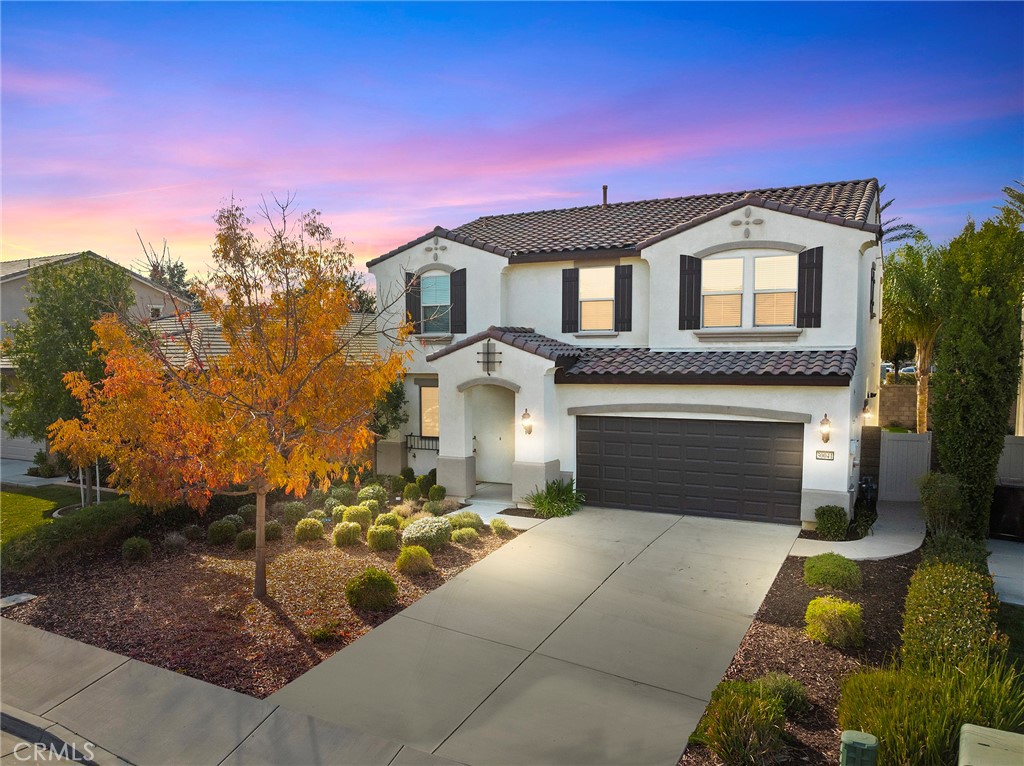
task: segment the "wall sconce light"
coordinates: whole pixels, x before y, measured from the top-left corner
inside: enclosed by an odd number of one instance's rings
[[[533,424],[532,417],[527,409],[524,409],[521,419],[523,430],[526,435],[531,435],[533,428]]]
[[[823,443],[829,443],[831,432],[831,422],[826,413],[819,424],[819,429]]]

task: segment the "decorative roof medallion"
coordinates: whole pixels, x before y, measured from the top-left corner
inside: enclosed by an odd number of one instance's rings
[[[752,213],[752,208],[748,206],[743,210],[743,219],[735,219],[731,221],[731,226],[744,226],[743,237],[748,240],[750,236],[750,225],[760,225],[764,223],[763,219],[758,218],[754,219],[751,219]]]

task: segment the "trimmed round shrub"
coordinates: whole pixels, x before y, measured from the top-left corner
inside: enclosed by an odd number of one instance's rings
[[[325,511],[328,515],[332,515],[335,508],[344,507],[340,500],[334,497],[328,497],[325,501],[323,506]]]
[[[483,530],[485,525],[478,513],[467,510],[463,510],[448,516],[449,521],[454,529],[471,528],[477,531]]]
[[[318,488],[312,490],[309,494],[307,500],[309,505],[319,508],[323,506],[327,496],[326,492]]]
[[[398,529],[400,526],[400,518],[397,514],[388,512],[380,515],[375,520],[375,525],[380,526],[389,526]]]
[[[232,543],[238,531],[235,525],[229,520],[223,519],[214,522],[210,524],[207,530],[207,542],[212,545],[226,545]]]
[[[130,537],[123,542],[121,549],[122,557],[124,561],[134,563],[148,562],[152,556],[152,545],[148,539],[141,537]]]
[[[479,535],[475,528],[468,527],[453,529],[451,538],[452,542],[458,544],[471,546],[476,544],[479,540]]]
[[[362,532],[362,528],[358,523],[341,521],[336,524],[333,533],[333,541],[335,546],[340,547],[344,547],[358,544],[360,540]]]
[[[411,576],[427,574],[435,570],[431,555],[425,548],[417,545],[403,547],[396,561],[396,567],[400,573]]]
[[[405,486],[410,481],[400,475],[396,476],[391,476],[388,486],[391,496],[400,496]],[[413,474],[413,479],[415,478]]]
[[[402,486],[403,490],[406,483],[414,483],[416,479],[415,473],[413,467],[407,466],[401,470],[400,476],[405,482]]]
[[[832,541],[840,541],[845,539],[849,523],[845,509],[837,505],[827,505],[818,507],[815,511],[815,517],[817,524],[816,530],[822,539]]]
[[[379,611],[387,608],[395,604],[398,590],[393,578],[385,571],[371,566],[366,568],[364,572],[351,578],[346,584],[345,591],[348,602],[353,608],[371,611]]]
[[[341,519],[346,522],[354,522],[359,524],[364,532],[370,527],[372,520],[372,513],[369,508],[361,505],[359,506],[353,506],[346,508]]]
[[[414,483],[408,483],[403,490],[402,496],[405,501],[414,502],[420,500],[422,494],[418,485]]]
[[[417,477],[415,482],[418,486],[422,497],[427,497],[429,492],[430,488],[436,484],[434,476],[429,473],[428,474]]]
[[[279,540],[283,537],[283,528],[280,522],[276,520],[270,520],[266,522],[264,532],[266,541]]]
[[[761,696],[780,699],[787,716],[799,716],[809,712],[811,706],[805,686],[800,682],[788,674],[775,672],[767,674],[754,680],[751,684],[755,691]]]
[[[938,563],[956,564],[970,569],[983,576],[989,576],[989,570],[987,561],[990,554],[985,541],[967,538],[952,532],[944,532],[931,535],[925,540],[923,555],[923,563],[927,564]]]
[[[194,541],[202,540],[206,536],[206,532],[198,524],[189,524],[182,528],[181,533],[187,540]]]
[[[387,502],[387,491],[379,484],[370,484],[359,490],[357,497],[358,502],[361,504],[368,500],[376,500],[380,506]]]
[[[857,563],[839,554],[830,552],[810,557],[805,561],[804,570],[804,582],[809,586],[826,586],[846,591],[859,590],[862,586],[862,574]]]
[[[238,550],[243,551],[254,549],[256,546],[256,534],[255,530],[248,529],[250,530],[244,530],[238,533],[235,539],[235,545]]]
[[[434,516],[444,515],[443,507],[441,501],[428,501],[424,503],[421,510]]]
[[[322,538],[324,534],[324,527],[320,520],[305,518],[299,521],[295,528],[295,542],[306,542],[318,540]]]
[[[805,633],[810,639],[842,649],[855,648],[863,645],[862,613],[860,605],[831,596],[823,596],[811,600],[805,612]]]
[[[341,505],[346,506],[355,504],[357,498],[357,494],[354,488],[349,485],[346,484],[334,487],[330,491],[330,497],[337,500]]]
[[[236,530],[240,532],[245,527],[245,523],[241,515],[235,514],[228,514],[221,520],[228,521],[233,524]]]
[[[403,545],[409,546],[416,545],[423,547],[429,552],[433,553],[445,546],[450,540],[452,532],[452,526],[446,517],[430,517],[413,521],[403,531]]]
[[[430,518],[434,518],[432,515],[423,511],[415,512],[410,516],[402,519],[400,523],[400,529],[404,530],[413,523],[422,519]]]
[[[322,522],[328,518],[324,510],[320,509],[313,509],[307,513],[306,517],[308,518],[315,519]]]
[[[761,696],[748,685],[732,687],[723,685],[722,691],[717,690],[705,712],[700,739],[721,761],[729,766],[743,764],[773,764],[779,761],[784,751],[783,732],[785,721],[783,704],[778,698]]]
[[[254,504],[246,504],[239,507],[236,513],[242,519],[244,524],[249,525],[255,524],[257,510],[257,506]]]
[[[284,517],[285,511],[288,504],[288,501],[277,501],[270,505],[269,509],[272,515]]]
[[[446,488],[441,485],[435,485],[430,487],[427,494],[430,501],[439,501],[445,499],[446,495]]]
[[[170,532],[164,535],[162,542],[162,546],[167,553],[174,554],[183,552],[187,544],[187,540],[183,534],[176,532]]]
[[[380,512],[381,505],[378,501],[373,499],[362,501],[361,505],[369,509],[371,513],[371,518],[375,519]]]
[[[284,519],[286,523],[291,525],[298,524],[299,521],[305,518],[308,511],[307,505],[299,501],[290,501],[284,507]]]
[[[379,551],[394,550],[398,548],[398,531],[395,527],[382,525],[370,526],[367,532],[367,541],[368,547],[372,550]]]
[[[927,473],[918,480],[921,510],[925,518],[928,531],[933,534],[941,534],[962,532],[961,525],[963,501],[960,482],[956,475],[939,473]]]
[[[504,519],[497,518],[490,521],[490,525],[491,531],[500,537],[505,538],[510,537],[514,535],[514,531]]]

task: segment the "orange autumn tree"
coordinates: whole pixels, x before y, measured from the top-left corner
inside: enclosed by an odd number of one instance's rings
[[[256,565],[254,595],[266,596],[265,522],[267,493],[278,488],[302,497],[313,483],[326,487],[331,479],[345,474],[374,441],[369,426],[377,401],[403,373],[403,354],[356,355],[352,343],[359,335],[377,332],[373,320],[353,321],[354,297],[345,282],[352,274],[352,257],[315,210],[293,218],[289,200],[275,201],[274,213],[265,203],[260,211],[268,226],[264,243],[251,230],[253,222],[234,201],[218,212],[213,271],[204,283],[194,285],[202,310],[222,333],[225,348],[218,353],[189,312],[178,315],[173,332],[156,334],[149,328],[109,314],[96,322],[97,352],[105,359],[106,377],[94,385],[79,373],[69,373],[64,381],[83,407],[82,418],[56,421],[49,430],[54,447],[82,463],[103,457],[112,465],[111,482],[136,502],[160,510],[182,501],[202,511],[214,493],[256,494]],[[406,328],[396,328],[400,340]]]

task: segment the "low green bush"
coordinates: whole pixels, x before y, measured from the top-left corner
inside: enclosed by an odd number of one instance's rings
[[[346,522],[354,522],[359,524],[364,532],[369,528],[372,522],[372,512],[366,506],[360,505],[346,508],[342,516],[342,520]]]
[[[327,493],[321,489],[317,488],[310,491],[306,498],[308,505],[315,508],[322,508],[327,498]]]
[[[431,554],[424,548],[417,545],[403,547],[396,561],[396,568],[401,573],[410,576],[416,576],[430,573],[435,570]]]
[[[374,524],[378,526],[389,526],[398,529],[400,526],[400,518],[397,514],[388,512],[380,515],[375,519]]]
[[[424,511],[418,511],[407,517],[403,518],[400,524],[400,529],[405,530],[410,525],[416,521],[428,518],[434,518],[432,515]]]
[[[430,488],[436,485],[435,477],[429,473],[417,477],[415,482],[418,486],[422,497],[428,497]]]
[[[712,698],[702,719],[700,739],[726,766],[737,766],[749,764],[777,764],[784,753],[783,732],[785,721],[783,704],[779,699],[761,696],[747,689],[728,687]]]
[[[345,591],[348,602],[353,608],[371,611],[379,611],[387,608],[395,604],[398,590],[396,585],[390,575],[385,571],[371,566],[366,568],[363,573],[355,576],[346,583]]]
[[[343,507],[341,501],[334,497],[328,497],[325,501],[323,506],[325,511],[327,515],[333,515],[334,510],[339,507]]]
[[[322,539],[324,532],[324,527],[320,520],[305,518],[299,521],[295,528],[295,542],[308,542]]]
[[[444,486],[435,484],[428,489],[427,497],[432,501],[440,501],[446,498],[446,489]]]
[[[187,545],[187,539],[183,534],[176,532],[169,532],[164,535],[162,542],[162,546],[165,551],[170,554],[177,554],[183,552]]]
[[[826,586],[846,591],[859,590],[862,586],[862,576],[861,571],[857,563],[839,554],[829,552],[810,557],[805,561],[804,570],[804,582],[809,586]]]
[[[235,538],[235,545],[238,550],[242,551],[253,550],[256,546],[256,531],[250,529],[239,532]]]
[[[985,541],[964,537],[954,532],[944,532],[929,535],[924,544],[922,563],[945,563],[961,565],[971,569],[984,576],[990,574],[987,561],[990,554]]]
[[[415,473],[413,467],[407,466],[401,470],[400,475],[401,478],[404,479],[405,484],[402,485],[403,490],[406,483],[414,483],[416,479]]]
[[[849,522],[845,509],[837,505],[824,505],[815,509],[816,531],[822,539],[830,541],[841,541],[846,538]]]
[[[207,530],[207,542],[212,545],[226,545],[232,543],[238,533],[237,527],[229,520],[223,519],[214,522],[210,524]]]
[[[121,549],[122,559],[127,562],[136,563],[148,562],[152,556],[152,545],[148,539],[141,537],[131,537],[123,542]]]
[[[492,532],[500,537],[505,538],[513,536],[515,533],[509,525],[504,519],[497,518],[490,521],[490,527]]]
[[[335,546],[340,547],[344,547],[358,544],[360,540],[362,532],[362,528],[359,523],[341,521],[336,524],[333,533],[333,541]]]
[[[389,476],[389,482],[387,485],[390,497],[400,496],[408,480],[400,475]]]
[[[241,515],[237,514],[228,514],[222,518],[222,520],[231,522],[235,527],[236,531],[240,531],[245,527],[245,523]]]
[[[308,512],[306,516],[308,518],[315,519],[322,522],[328,517],[325,511],[321,509],[313,509]]]
[[[428,501],[424,503],[423,502],[422,511],[434,516],[439,516],[444,514],[442,502],[438,501]]]
[[[362,505],[370,510],[372,519],[376,519],[381,511],[381,504],[376,500],[370,499],[362,502]]]
[[[420,500],[422,494],[419,486],[415,483],[408,483],[403,491],[402,496],[405,501],[414,502]]]
[[[924,672],[907,668],[869,669],[856,672],[842,680],[838,716],[840,728],[869,732],[879,738],[878,764],[912,764],[923,766],[944,766],[957,763],[958,738],[961,725],[968,723],[1008,731],[1024,732],[1024,681],[1018,669],[1004,658],[989,659],[976,657],[958,665],[935,664]]]
[[[290,525],[298,524],[302,519],[306,517],[308,510],[307,506],[303,503],[299,501],[292,501],[284,504],[283,514],[285,522]]]
[[[330,620],[310,630],[305,634],[315,643],[326,643],[336,640],[341,637],[339,634],[340,626],[340,622],[336,620]]]
[[[181,533],[187,540],[196,541],[204,539],[207,533],[197,524],[189,524],[182,528]]]
[[[451,524],[453,529],[471,528],[479,532],[485,528],[485,524],[479,514],[468,510],[464,510],[447,516]]]
[[[329,493],[330,497],[336,500],[341,505],[346,506],[355,505],[357,498],[357,494],[355,489],[351,486],[347,484],[333,487]]]
[[[383,525],[370,526],[367,532],[367,542],[368,546],[371,550],[380,551],[394,550],[398,548],[398,531],[395,527]]]
[[[283,527],[279,521],[272,519],[266,522],[264,532],[266,541],[280,540],[283,535]]]
[[[904,609],[902,657],[904,666],[910,669],[920,669],[935,663],[955,665],[969,658],[1004,651],[1007,645],[1007,638],[998,632],[996,621],[998,605],[991,591],[991,578],[967,567],[954,564],[934,563],[920,566],[911,578]]]
[[[933,472],[926,474],[919,479],[920,503],[928,531],[933,534],[942,534],[962,532],[961,525],[963,501],[959,479],[955,475]]]
[[[534,509],[536,516],[543,518],[549,518],[567,516],[578,510],[584,500],[583,495],[575,489],[574,480],[569,478],[568,482],[560,480],[553,480],[546,483],[544,489],[537,488],[524,498]]]
[[[379,484],[370,484],[358,490],[357,501],[361,504],[368,500],[375,500],[380,507],[387,503],[388,495],[387,490]]]
[[[445,546],[451,540],[452,526],[446,517],[430,517],[416,520],[405,527],[402,538],[404,546],[418,545],[433,553]]]
[[[254,525],[256,518],[257,508],[255,504],[248,503],[243,505],[238,508],[236,513],[243,521],[244,525]]]
[[[479,540],[479,535],[475,528],[469,527],[464,527],[453,530],[451,537],[452,542],[458,544],[471,546],[476,544]]]
[[[799,717],[810,711],[811,705],[806,688],[803,684],[788,674],[775,672],[758,678],[751,682],[753,689],[762,696],[776,698],[781,701],[787,717]]]
[[[831,596],[823,596],[811,600],[805,612],[806,634],[810,639],[842,649],[855,648],[863,645],[862,613],[860,605]]]

